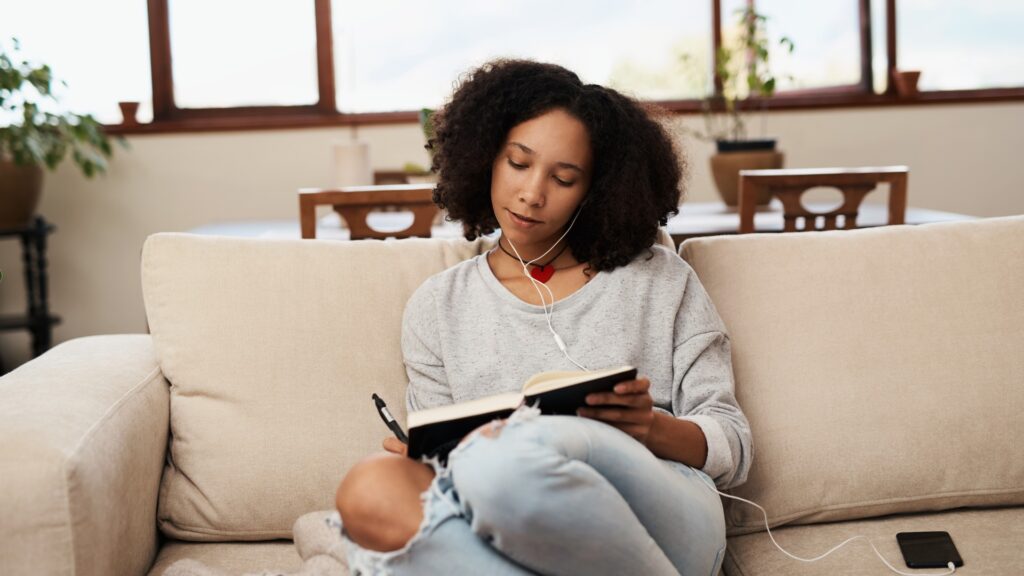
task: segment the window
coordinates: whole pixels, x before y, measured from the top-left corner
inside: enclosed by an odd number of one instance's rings
[[[214,108],[250,106],[312,105],[318,101],[315,12],[313,2],[284,0],[256,2],[245,0],[169,0],[168,5],[171,56],[175,105],[180,108]],[[245,13],[244,26],[239,22],[238,15]]]
[[[1012,0],[992,0],[980,2],[968,0],[945,0],[941,2],[926,0],[898,0],[897,7],[898,68],[920,70],[919,88],[923,90],[950,90],[1024,86],[1024,3]]]
[[[653,0],[642,4],[612,0],[598,2],[583,0],[524,0],[514,3],[482,2],[475,0],[441,0],[413,10],[407,2],[396,0],[332,0],[337,108],[344,112],[410,110],[441,105],[458,74],[498,56],[521,57],[559,63],[577,72],[585,82],[608,84],[642,98],[660,100],[695,98],[703,95],[710,84],[710,3],[706,0]],[[682,54],[690,54],[693,65],[683,65]]]
[[[53,91],[60,99],[62,109],[81,114],[92,114],[101,122],[115,124],[122,121],[118,101],[139,101],[143,103],[138,115],[141,120],[148,120],[152,113],[149,104],[151,96],[146,5],[135,0],[92,0],[88,2],[77,2],[66,0],[34,0],[30,2],[7,2],[0,12],[3,24],[0,39],[5,48],[10,49],[12,36],[20,41],[22,57],[30,62],[50,65],[55,79],[66,81],[67,89],[55,82]],[[104,27],[101,31],[82,22],[99,22],[107,19],[108,15],[116,15],[117,26]]]
[[[776,98],[763,104],[768,108],[783,108],[1024,99],[1024,16],[1024,8],[1009,0],[974,3],[964,0],[836,0],[814,3],[791,0],[568,0],[521,0],[516,4],[462,0],[438,0],[426,6],[395,0],[274,0],[266,4],[242,0],[147,0],[154,123],[124,130],[154,131],[415,121],[417,108],[440,106],[461,73],[498,55],[553,61],[577,71],[584,81],[604,84],[643,99],[662,101],[672,110],[697,111],[700,98],[713,92],[714,46],[736,37],[735,10],[749,4],[768,17],[773,70],[779,82]],[[64,59],[81,61],[82,71],[64,75],[75,88],[75,99],[93,98],[102,121],[118,121],[117,100],[147,100],[141,7],[130,0],[39,0],[3,13],[29,44],[31,35],[49,35],[46,44],[64,55],[50,59],[60,76]],[[918,97],[899,96],[889,84],[891,69],[923,69]],[[94,21],[116,13],[124,18],[106,34],[79,38],[69,22]],[[796,47],[791,55],[777,46],[779,37],[789,37]],[[45,16],[59,10],[70,17],[49,23]]]
[[[824,2],[809,2],[797,0],[756,0],[756,10],[767,17],[766,26],[769,36],[769,50],[772,72],[778,79],[778,91],[853,85],[861,82],[859,7],[859,0],[847,0]],[[739,31],[735,13],[747,4],[746,0],[724,0],[722,4],[723,42],[727,44]],[[793,42],[795,48],[791,53],[780,45],[779,40],[785,36]]]

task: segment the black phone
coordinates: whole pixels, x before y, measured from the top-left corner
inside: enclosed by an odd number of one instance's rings
[[[899,532],[896,537],[907,567],[912,568],[945,568],[950,561],[957,567],[963,567],[963,562],[948,532],[940,531],[932,532]]]

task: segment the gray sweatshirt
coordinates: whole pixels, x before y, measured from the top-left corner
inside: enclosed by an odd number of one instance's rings
[[[708,442],[708,456],[703,470],[723,489],[745,482],[752,458],[751,428],[735,399],[729,340],[720,317],[692,269],[675,252],[657,244],[625,266],[598,274],[573,294],[555,303],[551,322],[573,358],[591,370],[630,364],[649,379],[655,408],[700,426]],[[412,411],[518,390],[531,375],[547,370],[579,370],[559,350],[549,331],[542,308],[519,300],[498,281],[483,254],[430,277],[409,299],[403,317],[402,346],[408,378],[407,407]]]

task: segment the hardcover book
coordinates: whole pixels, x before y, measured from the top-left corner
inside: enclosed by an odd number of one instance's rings
[[[637,370],[630,365],[596,371],[552,371],[539,373],[531,377],[522,387],[520,392],[493,395],[465,402],[413,412],[408,415],[409,438],[408,453],[409,458],[438,456],[444,459],[463,437],[478,427],[492,420],[508,417],[521,405],[525,404],[538,407],[543,415],[575,415],[577,409],[586,405],[585,399],[590,393],[611,391],[618,382],[636,379]]]

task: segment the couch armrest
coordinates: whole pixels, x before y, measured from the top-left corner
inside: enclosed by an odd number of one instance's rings
[[[169,419],[169,388],[160,372],[149,335],[113,335],[79,338],[64,343],[0,378],[0,574],[145,575],[157,552],[156,507],[167,442]]]

